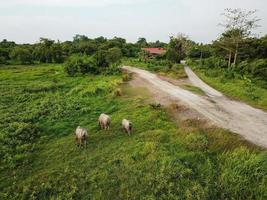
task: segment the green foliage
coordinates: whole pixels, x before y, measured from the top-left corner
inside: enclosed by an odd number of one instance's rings
[[[106,68],[113,63],[118,62],[123,56],[128,57],[135,57],[139,54],[140,49],[137,44],[127,43],[125,39],[117,37],[109,40],[103,37],[99,37],[94,39],[90,39],[86,36],[82,35],[76,35],[73,39],[73,41],[69,41],[61,42],[52,40],[47,38],[40,38],[39,43],[33,44],[25,44],[19,45],[14,42],[10,42],[6,40],[0,41],[0,64],[4,64],[13,63],[18,64],[41,63],[62,63],[66,60],[71,56],[77,54],[85,55],[90,56],[94,56],[96,60],[99,67]]]
[[[143,48],[148,46],[147,40],[146,39],[141,37],[142,38],[138,38],[138,41],[135,43],[137,44],[139,48]]]
[[[121,70],[119,65],[117,64],[119,63],[114,63],[112,64],[107,68],[102,71],[102,74],[109,75],[119,75],[121,74]]]
[[[167,59],[173,62],[180,63],[180,62],[185,56],[185,54],[183,53],[179,53],[183,50],[181,50],[182,46],[181,44],[175,44],[174,40],[170,40],[172,41],[170,42],[168,50],[166,54]]]
[[[0,47],[0,64],[6,64],[8,59],[9,59],[9,53],[7,49],[3,48]]]
[[[116,47],[112,47],[114,48],[110,48],[107,53],[106,58],[106,59],[108,63],[118,63],[122,57],[122,53],[120,48]]]
[[[38,60],[39,62],[46,63],[62,63],[64,60],[62,47],[60,43],[56,43],[54,42],[56,41],[45,38],[40,38],[40,42],[34,46],[33,55],[34,55],[34,59]]]
[[[126,57],[137,57],[140,50],[140,48],[139,48],[134,44],[130,43],[126,43],[128,44],[125,44],[125,46],[122,50],[123,55]]]
[[[108,55],[108,52],[105,50],[99,50],[99,52],[98,50],[94,56],[95,60],[96,60],[97,66],[101,67],[102,68],[107,68],[109,65],[109,63],[107,59]]]
[[[255,59],[257,60],[248,61],[246,60],[241,62],[241,63],[237,65],[237,69],[241,74],[251,76],[255,78],[261,79],[267,82],[267,59]]]
[[[212,56],[213,51],[211,47],[209,46],[211,45],[196,44],[194,45],[190,48],[190,49],[188,53],[188,57],[191,58],[208,58]]]
[[[16,47],[11,51],[10,56],[11,58],[16,61],[20,64],[30,64],[32,61],[32,57],[31,52],[27,49],[25,49],[20,47]]]
[[[189,48],[191,44],[187,37],[181,34],[177,37],[171,37],[168,46],[166,56],[167,59],[175,63],[180,63],[181,60],[185,59],[186,56],[189,50]]]
[[[6,49],[12,48],[16,46],[16,43],[12,41],[8,41],[5,39],[3,39],[0,43],[0,47]]]
[[[108,50],[101,50],[97,51],[95,55],[90,57],[85,55],[74,55],[72,56],[66,61],[65,66],[65,70],[68,75],[73,76],[78,73],[87,74],[85,73],[95,74],[99,74],[100,72],[111,75],[112,74],[114,75],[120,73],[120,71],[118,67],[119,62],[122,57],[122,53],[120,49],[115,47]]]
[[[73,55],[66,61],[65,66],[65,70],[68,75],[72,76],[78,73],[87,74],[85,73],[97,74],[99,73],[99,69],[97,68],[96,61],[92,57],[76,55]]]
[[[203,59],[202,66],[204,68],[227,68],[227,63],[223,58],[217,57],[209,57],[211,58]]]

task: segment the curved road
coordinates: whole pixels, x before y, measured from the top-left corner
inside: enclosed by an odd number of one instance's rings
[[[138,74],[139,76],[147,81],[159,90],[167,94],[171,97],[179,100],[189,107],[194,109],[203,115],[212,122],[218,126],[224,128],[241,135],[246,139],[260,146],[267,147],[267,113],[241,102],[231,100],[218,91],[212,88],[199,79],[195,73],[186,65],[185,70],[192,84],[202,89],[208,96],[200,96],[179,87],[161,79],[156,75],[148,71],[133,67],[127,66],[121,67],[130,72]]]

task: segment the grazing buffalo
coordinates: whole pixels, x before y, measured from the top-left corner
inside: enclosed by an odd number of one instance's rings
[[[111,120],[110,116],[107,115],[102,113],[99,118],[98,121],[99,126],[100,124],[101,129],[108,130],[110,126]]]
[[[132,124],[129,120],[125,119],[123,119],[122,122],[122,127],[125,132],[130,136],[132,128]]]
[[[75,134],[75,138],[77,142],[77,144],[80,148],[83,145],[85,148],[86,146],[88,135],[87,131],[86,129],[79,126],[76,129]]]

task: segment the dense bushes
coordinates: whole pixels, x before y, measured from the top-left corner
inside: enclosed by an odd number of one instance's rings
[[[6,64],[6,63],[9,58],[9,54],[8,50],[4,48],[0,48],[0,64]]]
[[[68,75],[72,76],[78,73],[85,74],[97,74],[101,73],[110,74],[117,74],[119,71],[118,67],[121,57],[121,53],[119,49],[114,48],[109,51],[100,50],[93,56],[89,57],[85,55],[74,55],[72,56],[66,61],[65,66],[65,71]]]
[[[90,39],[86,36],[80,35],[76,35],[72,41],[61,42],[52,40],[47,38],[40,38],[40,42],[33,44],[18,44],[4,40],[0,44],[0,64],[20,64],[43,63],[62,63],[67,60],[71,56],[77,54],[90,56],[94,56],[98,66],[103,67],[108,67],[112,63],[116,62],[122,57],[136,57],[140,50],[137,45],[138,44],[127,43],[125,39],[116,37],[112,39],[107,39],[103,37],[99,37],[94,39]]]
[[[212,51],[212,47],[211,49],[210,45],[194,45],[189,49],[187,57],[188,56],[190,58],[194,58],[198,59],[199,58],[207,58],[211,57],[213,52]]]
[[[265,81],[267,81],[267,59],[259,59],[250,61],[247,60],[243,61],[239,64],[236,67],[238,71],[240,71],[241,74],[250,75],[254,77],[255,78],[261,79]]]
[[[10,55],[11,59],[12,59],[20,64],[28,64],[32,63],[32,57],[31,53],[28,49],[20,47],[16,47],[11,51]]]
[[[199,60],[189,60],[188,63],[189,65],[196,66],[199,68],[204,70],[206,75],[216,77],[220,75],[224,75],[225,78],[230,79],[236,78],[238,79],[242,79],[244,75],[245,76],[259,80],[267,81],[267,59],[246,60],[241,62],[235,66],[228,67],[226,62],[225,59],[218,57],[210,57],[205,59]]]
[[[224,58],[218,57],[209,57],[209,58],[198,60],[199,61],[198,66],[198,67],[203,68],[209,69],[210,68],[227,68],[227,63]]]
[[[98,74],[100,71],[99,67],[98,69],[97,67],[95,59],[91,57],[86,56],[74,55],[69,58],[68,59],[65,64],[65,71],[71,76],[75,75],[76,73],[80,73],[84,74],[89,73],[94,74]]]

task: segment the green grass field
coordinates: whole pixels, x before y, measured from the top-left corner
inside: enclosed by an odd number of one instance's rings
[[[267,199],[267,152],[245,141],[241,138],[224,130],[216,128],[207,128],[198,121],[192,120],[182,121],[174,119],[168,109],[162,108],[156,109],[145,103],[145,99],[128,91],[127,87],[122,89],[122,96],[117,97],[114,93],[120,86],[124,75],[110,76],[87,76],[67,77],[63,71],[63,67],[59,65],[39,65],[34,66],[0,66],[0,158],[0,199],[130,199]],[[78,125],[86,127],[89,133],[88,148],[80,149],[75,145],[73,132]],[[107,131],[100,131],[97,123],[97,119],[102,111],[112,116],[111,130]],[[130,137],[123,133],[120,125],[122,118],[129,118],[133,123],[133,133]]]

